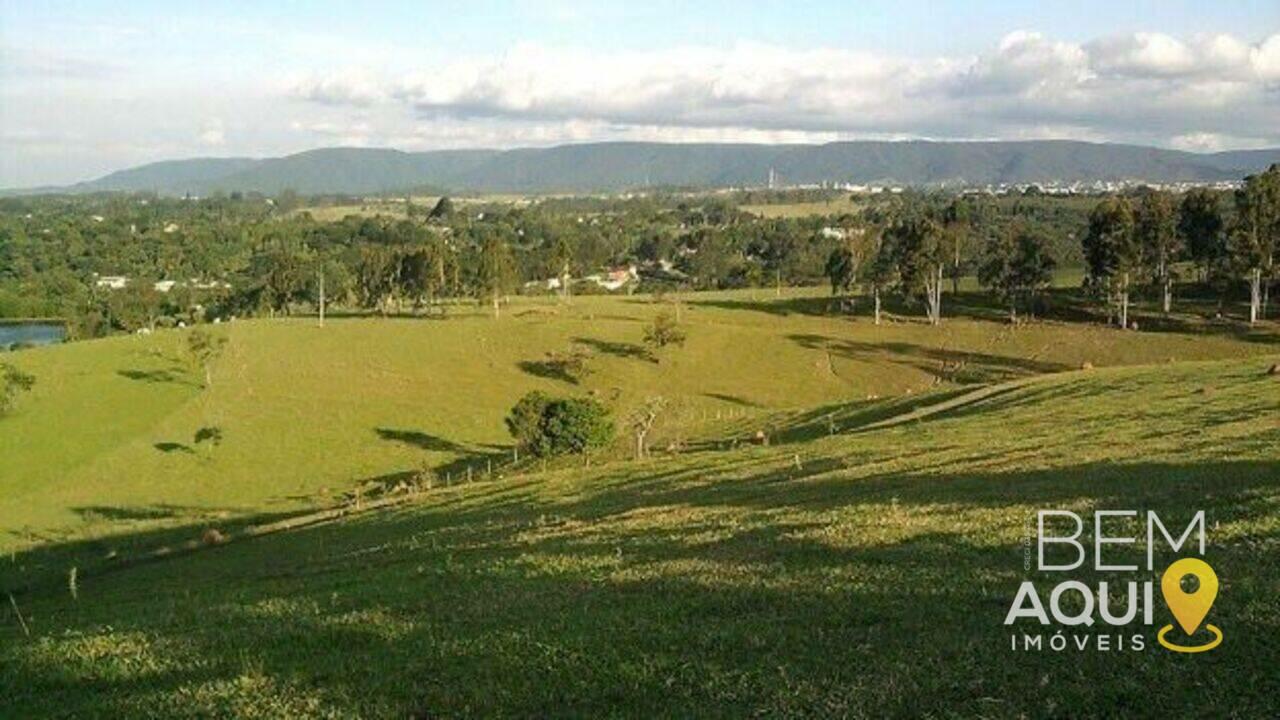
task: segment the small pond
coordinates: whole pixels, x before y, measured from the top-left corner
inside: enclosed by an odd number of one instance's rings
[[[37,322],[7,323],[0,321],[0,350],[4,350],[13,345],[41,345],[61,342],[66,339],[66,329],[63,324],[51,322]]]

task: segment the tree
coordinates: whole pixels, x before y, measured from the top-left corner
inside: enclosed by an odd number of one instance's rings
[[[667,407],[668,402],[663,396],[652,396],[645,399],[640,406],[634,409],[627,419],[627,423],[631,430],[635,441],[635,459],[641,459],[648,454],[648,438],[657,421]]]
[[[934,221],[919,215],[913,215],[893,224],[886,232],[897,268],[900,283],[905,293],[909,295],[922,297],[925,302],[927,315],[930,324],[939,325],[941,317],[941,293],[945,260],[943,256],[941,241],[941,229]]]
[[[221,356],[227,342],[227,337],[220,335],[216,335],[200,327],[196,327],[189,332],[186,339],[186,351],[194,367],[202,371],[204,378],[204,388],[212,387],[211,365]]]
[[[439,297],[444,295],[448,288],[449,266],[452,261],[452,255],[445,241],[438,236],[432,236],[429,240],[417,244],[407,249],[401,254],[398,278],[402,293],[413,300],[415,309],[420,307],[424,303],[431,304]]]
[[[516,282],[515,264],[508,244],[496,234],[490,234],[485,240],[481,248],[477,271],[475,292],[480,300],[491,300],[495,319],[500,315],[500,298],[512,289]]]
[[[508,430],[517,441],[517,445],[535,455],[544,457],[565,454],[584,454],[593,449],[605,446],[613,439],[615,430],[607,409],[596,400],[581,398],[557,399],[535,391],[527,394],[514,406],[506,419]]]
[[[571,247],[565,237],[561,236],[555,240],[552,255],[552,264],[560,283],[559,291],[562,300],[567,301],[571,296],[572,265],[573,255]]]
[[[897,275],[896,262],[892,246],[885,236],[881,235],[876,238],[876,242],[871,262],[862,264],[865,268],[865,281],[870,286],[873,298],[874,325],[881,325],[882,293],[895,284]]]
[[[375,309],[383,315],[387,314],[400,286],[400,274],[401,268],[400,257],[393,247],[365,243],[354,249],[354,284],[361,307]]]
[[[287,214],[300,207],[301,202],[296,191],[292,189],[285,189],[275,198],[274,203],[277,210],[283,214]]]
[[[280,240],[260,249],[251,257],[248,272],[260,305],[264,306],[273,314],[278,311],[289,314],[291,302],[304,299],[312,278],[311,263],[303,249],[286,240]]]
[[[537,444],[541,431],[541,425],[544,413],[552,398],[539,391],[532,391],[523,396],[516,404],[505,419],[506,427],[515,440],[518,448],[533,452]]]
[[[1205,188],[1197,188],[1186,193],[1179,207],[1178,218],[1178,234],[1192,259],[1200,269],[1203,277],[1207,279],[1212,272],[1227,256],[1226,238],[1223,231],[1225,226],[1218,193]]]
[[[1082,241],[1090,282],[1107,294],[1109,309],[1113,300],[1119,305],[1118,321],[1122,328],[1128,328],[1129,297],[1131,278],[1141,268],[1142,247],[1137,238],[1133,208],[1128,199],[1123,197],[1110,197],[1099,202],[1090,214],[1088,230]]]
[[[455,211],[453,201],[447,196],[442,196],[437,202],[428,215],[428,219],[434,221],[447,222],[452,219]]]
[[[982,263],[978,269],[978,279],[983,286],[993,289],[1000,298],[1009,305],[1011,323],[1016,322],[1019,305],[1028,309],[1033,307],[1036,296],[1051,282],[1056,262],[1049,252],[1047,239],[1043,234],[1023,228],[1014,228],[998,234],[988,241]]]
[[[960,197],[953,200],[947,207],[943,214],[943,240],[944,252],[948,256],[953,294],[959,294],[959,281],[963,271],[963,258],[971,243],[975,222],[983,212],[976,200],[970,197]]]
[[[1265,317],[1270,281],[1273,270],[1277,237],[1280,233],[1280,165],[1272,165],[1266,172],[1247,177],[1242,187],[1235,193],[1236,219],[1230,241],[1230,252],[1233,263],[1245,276],[1250,286],[1250,325]]]
[[[8,363],[0,363],[0,416],[6,415],[16,406],[18,397],[22,393],[30,391],[35,383],[35,377]]]
[[[584,454],[592,450],[608,445],[614,437],[615,428],[607,409],[597,401],[585,398],[557,399],[549,403],[544,411],[537,453],[543,456],[566,454]]]
[[[1145,266],[1151,269],[1155,283],[1160,290],[1162,312],[1167,314],[1171,311],[1173,274],[1172,266],[1181,249],[1177,229],[1177,215],[1173,199],[1166,191],[1148,191],[1143,195],[1136,211],[1135,229],[1144,257]]]
[[[153,331],[161,313],[163,299],[151,283],[143,281],[130,282],[124,289],[112,291],[107,300],[107,309],[112,325],[126,331],[135,331],[143,329]]]
[[[831,284],[831,291],[833,296],[848,294],[851,290],[856,280],[858,268],[857,258],[850,246],[846,244],[833,249],[829,255],[825,267],[825,272]]]
[[[672,315],[665,311],[658,313],[644,331],[643,342],[650,348],[650,352],[656,356],[657,352],[670,345],[682,346],[686,340],[686,335],[681,329]]]

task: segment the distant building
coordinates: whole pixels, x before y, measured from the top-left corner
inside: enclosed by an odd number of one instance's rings
[[[615,291],[633,282],[638,282],[639,275],[635,264],[630,266],[615,268],[601,274],[596,274],[586,277],[586,280],[594,282],[599,286],[610,291]]]
[[[549,290],[557,290],[561,288],[562,283],[560,278],[553,277],[542,280],[532,280],[525,283],[525,288],[543,288]]]
[[[96,287],[110,289],[114,290],[123,289],[128,285],[128,278],[125,276],[101,276],[96,279],[95,283]]]

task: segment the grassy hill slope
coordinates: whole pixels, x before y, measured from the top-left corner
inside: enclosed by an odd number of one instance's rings
[[[919,393],[940,384],[959,386],[1076,368],[1086,361],[1098,366],[1231,357],[1267,351],[1269,345],[1227,335],[1119,332],[1096,326],[1044,322],[1014,331],[994,322],[957,318],[936,329],[907,318],[878,327],[867,321],[814,314],[827,300],[806,295],[778,299],[765,291],[692,295],[680,311],[690,339],[653,362],[641,344],[644,322],[666,307],[642,298],[582,297],[565,307],[551,300],[521,300],[498,321],[466,309],[453,319],[333,319],[322,331],[309,319],[238,322],[216,328],[230,339],[208,390],[182,358],[183,331],[71,344],[14,354],[12,360],[38,377],[36,388],[13,416],[0,421],[0,548],[113,533],[143,525],[180,523],[330,505],[338,494],[370,478],[427,467],[453,473],[478,472],[511,457],[503,416],[519,397],[533,388],[560,394],[593,394],[623,415],[648,395],[662,394],[676,403],[659,432],[658,445],[698,437],[701,428],[732,417],[748,433],[771,428],[775,413],[834,403]],[[588,349],[593,372],[579,384],[558,375],[546,362],[548,352]],[[217,448],[195,441],[201,428],[219,428],[223,439]]]
[[[14,354],[11,360],[38,377],[36,388],[13,416],[0,421],[0,548],[115,533],[145,525],[175,524],[331,505],[340,493],[368,479],[430,466],[446,473],[479,472],[511,458],[503,417],[519,397],[533,389],[570,395],[593,394],[623,415],[648,395],[662,394],[676,403],[658,431],[657,445],[699,438],[701,429],[732,418],[746,434],[773,429],[777,413],[820,406],[1074,369],[1086,361],[1098,366],[1234,357],[1266,352],[1271,345],[1227,335],[1175,333],[1125,333],[1086,324],[1041,323],[1015,330],[984,320],[954,319],[936,329],[904,317],[884,325],[811,313],[827,302],[806,292],[780,300],[765,291],[692,295],[680,311],[690,340],[653,361],[641,344],[644,322],[667,307],[643,298],[582,297],[565,307],[552,300],[521,300],[498,320],[464,309],[448,320],[377,318],[334,319],[322,330],[310,319],[238,322],[216,328],[230,340],[208,388],[182,357],[183,331],[70,344]],[[579,383],[557,375],[546,354],[573,348],[591,351],[591,374]],[[201,428],[219,428],[223,439],[217,448],[195,441]]]
[[[102,552],[100,544],[71,545],[17,555],[2,572],[9,583],[41,577],[52,582],[18,597],[32,637],[24,637],[11,613],[0,617],[0,704],[18,716],[39,716],[54,707],[66,715],[420,717],[493,715],[850,716],[1166,716],[1202,706],[1241,716],[1273,716],[1279,692],[1275,579],[1280,536],[1280,380],[1263,372],[1271,358],[1064,372],[987,391],[942,386],[910,398],[838,404],[818,412],[787,414],[769,448],[710,443],[706,449],[645,461],[555,470],[429,491],[412,506],[82,579],[72,600],[65,568]],[[1202,656],[1179,656],[1151,646],[1144,652],[1013,652],[1002,621],[1024,572],[1022,543],[1037,508],[1154,510],[1181,522],[1201,508],[1208,514],[1208,553],[1224,584],[1211,616],[1227,635],[1222,648]],[[245,348],[267,333],[304,331],[262,323],[236,329]],[[142,545],[199,528],[133,537]],[[796,380],[797,402],[822,389]],[[737,354],[740,365],[763,353]]]

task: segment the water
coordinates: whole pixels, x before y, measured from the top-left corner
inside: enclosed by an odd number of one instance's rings
[[[24,344],[41,345],[62,342],[66,336],[65,325],[50,323],[21,323],[19,324],[0,324],[0,350],[6,349],[13,344]]]

